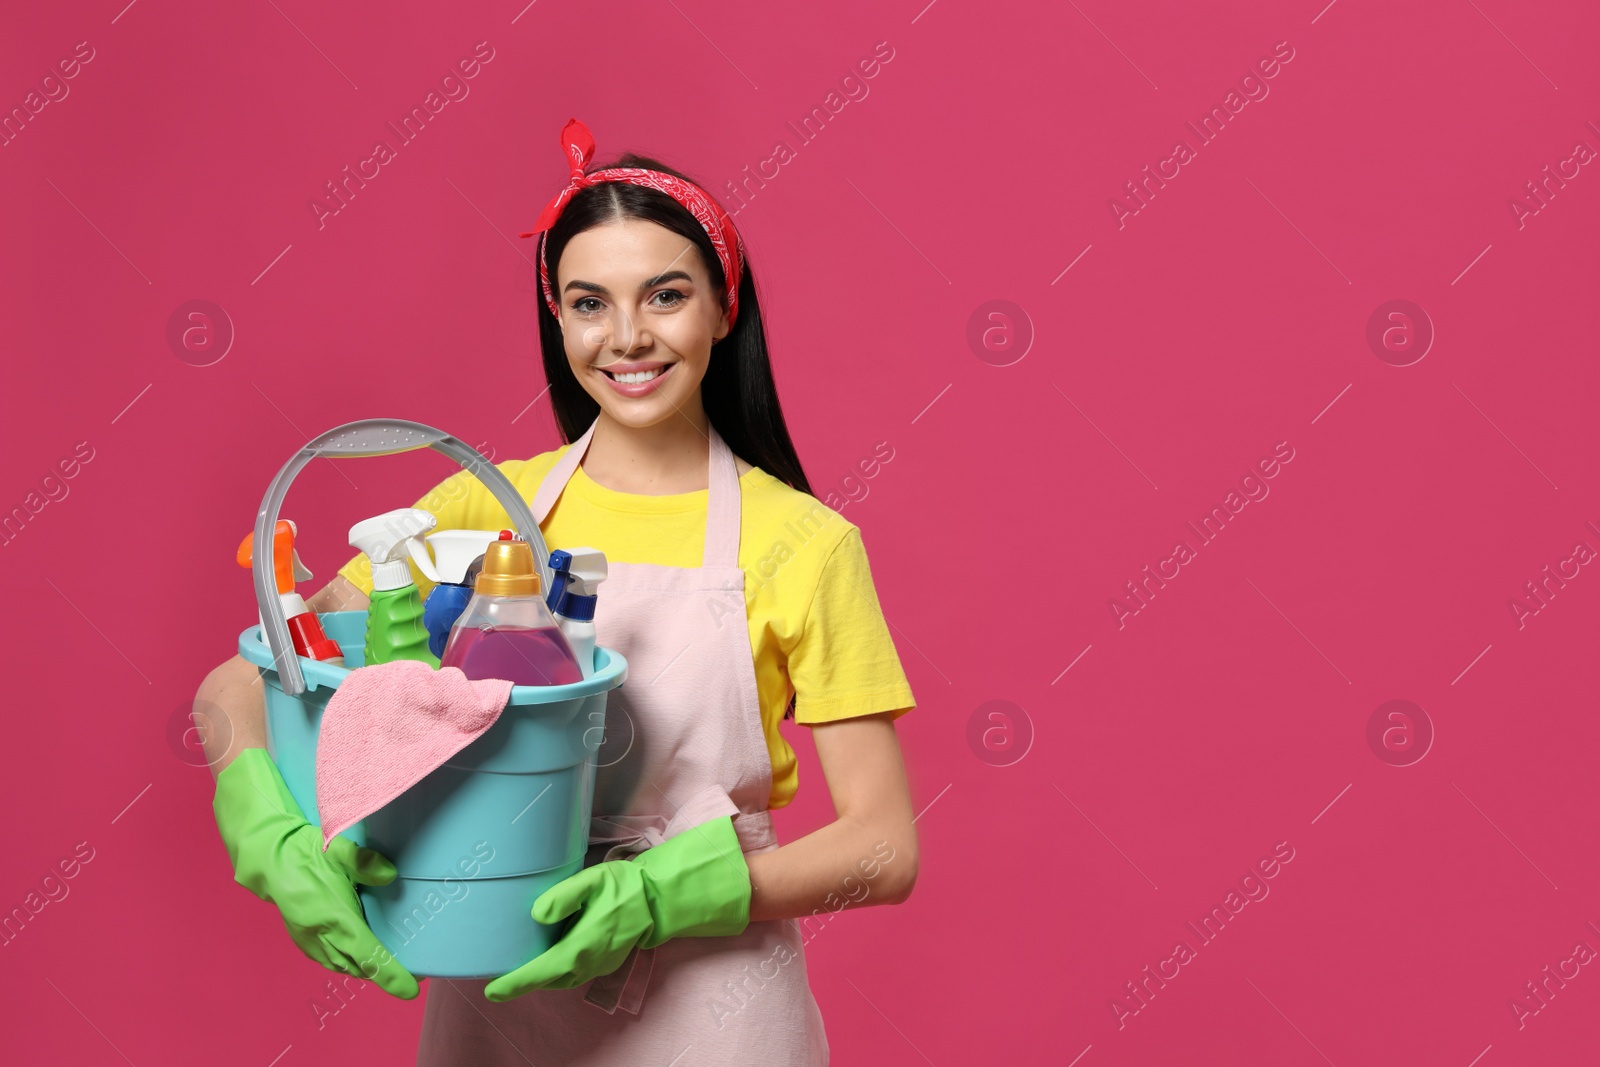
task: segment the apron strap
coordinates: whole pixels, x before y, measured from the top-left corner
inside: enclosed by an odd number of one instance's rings
[[[708,421],[710,444],[710,463],[707,519],[702,567],[737,568],[741,517],[741,489],[733,454],[716,430]]]
[[[537,523],[543,525],[551,509],[579,464],[598,426],[598,418],[558,459],[542,480],[530,505],[530,509]]]
[[[737,568],[741,517],[741,490],[733,454],[714,427],[708,424],[710,446],[707,515],[702,566]],[[578,466],[598,426],[597,420],[561,455],[542,480],[530,504],[531,513],[541,526]]]

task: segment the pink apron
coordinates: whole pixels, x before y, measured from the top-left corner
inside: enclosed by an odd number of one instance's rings
[[[698,569],[610,561],[595,618],[597,642],[620,651],[629,661],[629,680],[608,697],[606,736],[600,752],[587,864],[627,857],[708,820],[729,814],[747,855],[778,848],[768,804],[773,773],[763,731],[738,555],[741,497],[734,457],[714,428],[710,430],[710,473],[703,564]],[[796,919],[753,922],[740,936],[673,939],[652,950],[634,950],[617,971],[570,990],[535,990],[499,1005],[482,997],[487,980],[429,980],[417,1067],[455,1064],[560,1067],[619,1065],[826,1067],[828,1048],[822,1018],[808,984],[802,936]],[[592,424],[547,473],[530,506],[541,526],[580,461],[596,430]]]

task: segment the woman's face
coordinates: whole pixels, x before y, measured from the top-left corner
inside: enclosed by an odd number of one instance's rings
[[[580,232],[567,243],[556,266],[554,279],[567,358],[576,378],[607,414],[622,424],[642,428],[680,414],[696,419],[701,415],[700,385],[708,367],[712,343],[728,335],[729,323],[695,244],[656,223],[630,219],[611,222]]]

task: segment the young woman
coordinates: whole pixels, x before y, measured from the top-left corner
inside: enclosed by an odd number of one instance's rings
[[[597,639],[628,658],[629,681],[610,696],[585,869],[541,896],[529,921],[571,922],[554,948],[515,971],[487,982],[433,980],[426,1004],[418,1064],[723,1064],[813,1067],[829,1060],[823,1022],[808,985],[800,917],[905,900],[916,880],[917,849],[906,777],[892,721],[914,704],[875,594],[859,530],[812,496],[777,399],[753,276],[732,220],[701,188],[655,160],[625,154],[615,166],[586,172],[595,145],[584,125],[572,119],[560,135],[572,178],[525,237],[541,234],[539,321],[544,370],[564,447],[499,467],[526,497],[551,547],[598,547],[611,571],[598,590]],[[238,720],[229,752],[212,754],[218,773],[218,820],[243,883],[279,905],[308,955],[333,969],[366,974],[395,995],[416,996],[416,981],[393,961],[351,968],[378,953],[353,904],[353,882],[386,883],[393,866],[367,850],[313,850],[296,861],[335,892],[293,916],[269,869],[231,825],[230,759],[238,750],[257,746],[260,699],[253,668],[230,663],[215,671],[199,694]],[[769,810],[789,803],[799,783],[795,755],[778,728],[787,714],[811,729],[837,819],[802,839],[778,846]],[[487,489],[462,471],[416,504],[438,516],[440,528],[497,529],[509,521]],[[318,611],[361,607],[372,585],[365,557],[357,557],[311,603]]]

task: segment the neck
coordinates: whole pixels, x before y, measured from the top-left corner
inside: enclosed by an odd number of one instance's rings
[[[617,421],[601,410],[593,438],[580,464],[594,482],[614,491],[647,495],[664,495],[708,488],[709,444],[709,420],[698,402],[692,411],[677,412],[655,424],[644,427],[628,426]]]

